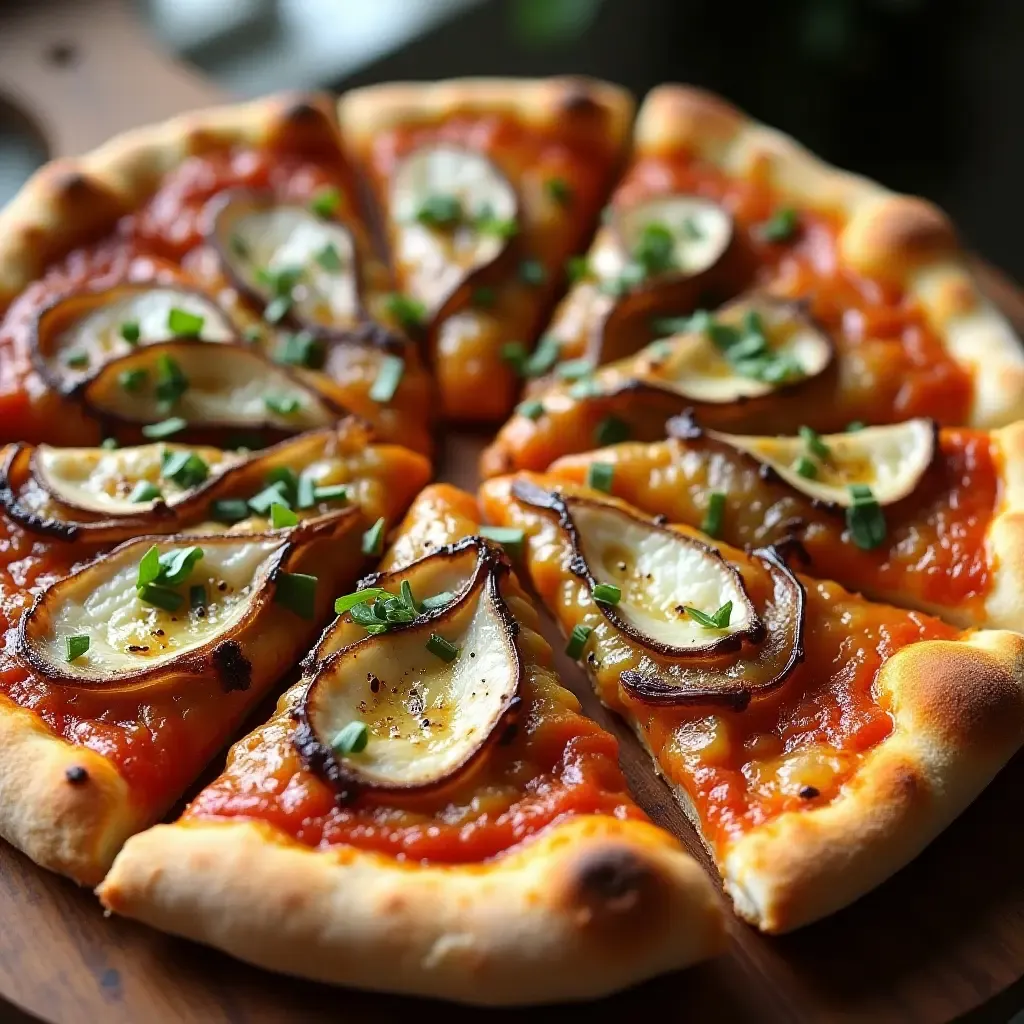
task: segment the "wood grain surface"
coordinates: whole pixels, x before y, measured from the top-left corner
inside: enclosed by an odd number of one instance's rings
[[[587,1006],[588,1020],[629,1019],[646,1012],[674,1020],[754,1021],[887,1020],[929,1022],[950,1019],[979,1007],[985,1020],[1005,1020],[1024,1003],[1024,991],[992,999],[1024,975],[1024,877],[1015,843],[1024,814],[1024,758],[1018,757],[961,818],[909,867],[846,911],[788,937],[767,939],[734,920],[729,953],[714,961]],[[0,842],[0,1017],[20,1009],[56,1024],[201,1021],[205,1024],[360,1019],[385,1022],[402,1020],[429,1007],[414,1000],[344,991],[263,972],[208,950],[119,918],[106,919],[92,894],[38,868]],[[46,135],[54,156],[80,152],[123,128],[222,98],[217,90],[157,51],[129,9],[118,0],[91,3],[26,3],[0,24],[0,91],[19,104]],[[620,737],[623,764],[637,799],[656,821],[677,833],[706,865],[707,858],[688,824],[629,732],[598,706],[577,666],[560,655],[563,675],[594,717]],[[474,486],[476,458],[485,438],[463,434],[447,437],[439,476],[465,486]],[[987,290],[1024,333],[1024,296],[999,274],[979,266]],[[564,1021],[565,1008],[527,1010],[532,1021]],[[453,1022],[479,1020],[480,1011],[445,1007],[445,1017]],[[495,1011],[493,1019],[519,1018],[524,1013]],[[549,639],[559,651],[563,645],[550,623]]]

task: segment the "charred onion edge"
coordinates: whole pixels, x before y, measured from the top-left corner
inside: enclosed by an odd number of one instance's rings
[[[830,357],[818,372],[787,383],[775,385],[763,395],[743,396],[719,402],[714,402],[683,394],[677,389],[654,380],[629,377],[593,398],[589,396],[581,401],[600,400],[634,394],[655,394],[677,399],[682,407],[680,411],[688,410],[694,407],[717,408],[767,402],[781,394],[786,395],[799,390],[822,378],[834,368],[837,355],[836,344],[830,333],[809,313],[809,302],[804,299],[787,299],[761,293],[750,293],[717,310],[716,314],[740,304],[755,310],[762,306],[770,304],[788,307],[795,317],[801,318],[824,339]],[[641,349],[631,360],[635,361],[644,353]]]
[[[796,495],[815,509],[840,516],[845,515],[846,507],[838,503],[818,498],[812,498],[786,480],[773,468],[746,451],[731,444],[727,433],[713,430],[700,425],[694,409],[688,408],[681,414],[668,419],[665,425],[666,436],[671,439],[687,442],[697,442],[724,450],[738,457],[757,472],[760,478],[768,483],[777,485]],[[933,433],[931,460],[910,493],[888,505],[894,505],[910,496],[939,462],[940,454],[940,424],[930,417],[913,417],[929,420]],[[884,426],[894,426],[899,424],[884,424]]]
[[[337,527],[359,515],[357,507],[350,507],[300,522],[297,526],[274,533],[224,534],[199,538],[189,534],[155,535],[136,537],[91,560],[80,569],[52,583],[37,595],[31,607],[24,613],[18,626],[15,654],[23,664],[49,682],[91,692],[133,692],[157,687],[168,674],[212,675],[221,680],[225,644],[238,644],[237,635],[249,627],[262,611],[273,604],[275,583],[280,573],[286,571],[290,559],[304,545],[334,532]],[[83,679],[46,660],[27,636],[28,630],[50,596],[59,597],[53,593],[133,545],[139,545],[140,555],[151,545],[193,544],[198,540],[203,544],[275,542],[281,547],[269,557],[272,563],[261,590],[252,596],[245,613],[229,632],[219,634],[195,650],[175,657],[159,665],[116,674],[115,680],[103,682]]]
[[[180,338],[161,342],[149,343],[122,357],[106,362],[94,373],[83,379],[67,394],[80,402],[91,417],[105,424],[134,427],[151,424],[174,414],[173,410],[144,419],[132,419],[98,406],[88,395],[89,390],[98,384],[105,374],[117,373],[119,367],[138,358],[140,353],[157,355],[168,350],[207,348],[212,345],[217,345],[218,354],[233,353],[245,358],[254,358],[289,380],[292,386],[307,396],[312,396],[337,419],[353,415],[315,384],[299,376],[287,367],[274,362],[265,354],[244,343],[221,342],[215,343],[194,339]],[[226,420],[188,421],[186,431],[247,431],[255,433],[265,432],[293,437],[296,433],[269,419],[259,422],[247,422]],[[312,427],[303,432],[323,428]]]
[[[775,546],[754,550],[751,554],[767,564],[767,569],[774,582],[781,577],[796,593],[797,605],[795,636],[787,661],[783,668],[763,684],[753,687],[741,687],[733,689],[698,689],[688,690],[668,682],[662,677],[626,669],[620,675],[620,683],[629,695],[643,703],[656,706],[681,706],[695,704],[723,705],[735,711],[743,711],[754,697],[766,694],[782,685],[791,673],[805,659],[804,638],[806,607],[806,590]]]
[[[195,286],[155,281],[137,281],[126,279],[98,288],[80,288],[62,293],[44,305],[33,317],[28,336],[30,359],[34,368],[52,390],[63,396],[73,396],[92,380],[96,379],[105,368],[132,354],[130,353],[101,362],[86,375],[70,385],[60,376],[52,372],[50,362],[43,354],[41,342],[41,329],[45,318],[51,314],[60,306],[68,302],[107,295],[123,291],[140,292],[159,290],[168,290],[197,296],[217,310],[234,334],[234,342],[208,342],[196,339],[199,343],[220,345],[243,344],[235,321],[212,296]],[[167,341],[148,341],[137,347],[142,348],[179,341],[168,329]],[[99,308],[104,304],[101,300],[89,310]]]
[[[677,660],[706,660],[740,650],[745,643],[761,644],[766,636],[766,627],[756,612],[746,590],[742,575],[712,547],[697,539],[669,528],[660,523],[613,504],[580,497],[565,498],[559,492],[548,492],[526,481],[513,482],[512,490],[515,497],[526,504],[554,512],[558,517],[559,526],[568,538],[572,549],[568,569],[586,583],[591,593],[598,584],[581,552],[579,533],[568,505],[569,501],[609,510],[648,528],[665,533],[681,544],[689,545],[725,568],[746,600],[751,612],[751,620],[748,627],[718,638],[702,646],[679,648],[652,639],[616,613],[615,607],[596,601],[595,605],[614,628],[638,645],[659,655]]]
[[[436,549],[408,564],[389,572],[371,574],[360,581],[359,588],[377,587],[406,578],[419,566],[436,559],[452,559],[471,549],[477,550],[477,560],[470,576],[449,604],[419,615],[411,622],[392,626],[388,633],[365,636],[319,660],[316,655],[323,642],[323,637],[301,664],[304,673],[311,675],[294,713],[297,724],[292,742],[306,768],[333,787],[342,801],[354,799],[359,793],[373,791],[392,793],[418,794],[442,789],[477,762],[517,718],[522,706],[521,691],[524,672],[521,655],[516,641],[520,628],[501,594],[501,582],[511,571],[511,564],[502,550],[479,536],[472,536]],[[493,601],[504,626],[505,636],[515,668],[516,680],[489,732],[447,777],[424,784],[408,785],[385,785],[367,782],[334,754],[330,746],[321,742],[309,719],[308,709],[310,696],[322,673],[329,670],[344,655],[356,648],[384,641],[391,634],[444,621],[481,587],[487,592],[480,597]]]
[[[164,521],[169,528],[185,530],[207,516],[209,502],[220,492],[233,490],[238,477],[247,472],[253,472],[262,462],[275,460],[291,447],[305,445],[322,435],[325,446],[345,430],[363,430],[368,444],[373,442],[373,429],[356,416],[348,416],[333,427],[314,428],[253,452],[246,458],[210,475],[205,482],[191,489],[172,505],[157,503],[144,514],[114,516],[90,521],[64,520],[39,515],[19,503],[17,492],[23,462],[28,462],[24,472],[59,505],[72,510],[77,510],[42,484],[32,470],[35,447],[20,442],[11,446],[0,465],[0,505],[11,519],[28,531],[66,541],[80,540],[101,543],[128,540]]]

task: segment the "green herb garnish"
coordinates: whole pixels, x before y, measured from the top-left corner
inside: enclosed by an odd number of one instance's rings
[[[459,649],[438,634],[431,633],[425,646],[428,651],[438,657],[442,660],[449,663],[455,660],[459,654]]]
[[[368,727],[364,723],[353,721],[344,726],[335,736],[331,742],[331,748],[337,754],[344,756],[360,753],[365,749],[368,743],[369,735]]]
[[[578,659],[581,655],[589,637],[593,631],[592,627],[584,625],[578,625],[573,628],[564,652],[573,659]]]
[[[275,579],[274,600],[303,619],[312,620],[315,615],[315,603],[318,578],[312,575],[296,573],[279,572]]]
[[[726,502],[726,495],[722,492],[710,492],[708,500],[708,505],[701,526],[701,531],[711,537],[718,537],[722,527]]]
[[[90,647],[90,638],[88,635],[81,634],[65,636],[66,660],[69,663],[74,661],[86,653]]]
[[[404,360],[399,356],[388,354],[383,357],[377,376],[369,392],[370,399],[380,404],[386,404],[392,400],[397,390],[404,373],[405,365]]]
[[[685,613],[699,625],[706,629],[719,630],[727,628],[730,624],[733,605],[731,600],[724,604],[714,612],[709,615],[695,608],[684,606]]]

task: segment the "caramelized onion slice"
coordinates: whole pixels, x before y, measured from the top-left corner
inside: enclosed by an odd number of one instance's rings
[[[598,608],[612,625],[636,643],[659,656],[674,658],[712,657],[764,639],[765,629],[746,591],[741,574],[716,551],[700,541],[610,504],[577,497],[550,494],[518,480],[513,486],[518,500],[555,511],[573,548],[572,571],[586,582]],[[728,604],[731,610],[721,628],[707,628],[687,608],[711,616]],[[621,594],[615,604],[600,600],[600,588],[610,586]]]
[[[727,434],[708,430],[707,435],[751,456],[763,465],[769,467],[790,486],[811,499],[842,507],[854,504],[852,485],[868,486],[879,505],[888,505],[900,501],[915,490],[933,462],[937,451],[937,426],[931,419],[917,418],[893,425],[870,427],[847,433],[821,436],[812,451],[803,437],[765,437]]]
[[[236,637],[272,602],[275,576],[292,547],[293,534],[202,537],[144,537],[126,543],[45,589],[22,619],[18,637],[18,654],[30,667],[50,680],[82,687],[115,690],[158,685],[177,672],[226,674],[241,654]],[[146,601],[137,592],[141,561],[154,545],[162,556],[186,551],[198,545],[203,553],[186,577],[166,589],[181,602],[173,611]],[[68,661],[67,637],[88,636],[88,651]],[[204,597],[201,607],[194,607],[190,588],[203,586]]]
[[[306,667],[312,673],[301,709],[296,745],[307,764],[345,794],[363,788],[398,791],[418,791],[440,786],[473,764],[494,739],[498,738],[517,705],[522,668],[515,640],[517,626],[502,597],[501,584],[509,569],[505,556],[477,537],[431,554],[404,569],[363,581],[397,595],[406,579],[416,596],[427,597],[443,578],[452,583],[462,575],[462,584],[451,603],[377,635],[367,635]],[[353,751],[343,740],[354,728],[366,741]],[[432,637],[441,637],[450,647],[438,646]]]
[[[252,348],[239,345],[215,345],[183,341],[147,346],[109,364],[83,386],[83,400],[94,414],[127,423],[148,424],[179,416],[194,428],[270,429],[291,434],[332,423],[344,412],[307,383]],[[161,399],[159,382],[166,372],[166,360],[171,360],[188,383],[172,403]],[[128,388],[124,383],[134,377],[136,383]]]
[[[631,387],[648,387],[669,392],[694,403],[726,404],[760,397],[824,374],[835,355],[830,337],[796,304],[757,297],[736,303],[716,313],[692,320],[688,329],[653,343],[636,359],[630,371]]]
[[[656,662],[649,660],[638,669],[621,672],[620,680],[627,693],[646,704],[672,706],[700,703],[723,704],[738,710],[745,708],[751,700],[779,688],[804,658],[803,636],[805,613],[805,592],[803,586],[773,547],[752,552],[762,563],[772,579],[773,594],[763,613],[766,635],[765,642],[749,655],[745,653],[728,663]]]
[[[399,164],[391,183],[390,206],[395,223],[395,261],[406,273],[406,292],[425,306],[432,318],[473,274],[493,263],[505,252],[518,217],[518,200],[512,185],[498,167],[480,153],[447,143],[417,148]]]
[[[276,300],[282,300],[281,312],[314,327],[335,330],[349,330],[361,321],[357,249],[351,231],[338,221],[321,218],[305,205],[277,203],[271,195],[235,190],[224,197],[212,220],[211,239],[233,279],[267,308]]]
[[[183,328],[195,331],[194,337],[207,342],[230,342],[238,339],[236,331],[224,311],[209,297],[186,288],[145,284],[122,284],[108,290],[78,292],[59,299],[41,311],[33,327],[33,357],[39,371],[50,384],[62,392],[67,392],[93,375],[108,362],[126,355],[138,346],[174,339]]]

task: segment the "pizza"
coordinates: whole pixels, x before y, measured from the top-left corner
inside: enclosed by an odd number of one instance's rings
[[[824,164],[785,135],[756,123],[721,100],[697,89],[666,85],[651,92],[637,117],[631,162],[610,202],[585,259],[572,264],[577,279],[541,340],[543,371],[482,459],[486,477],[519,469],[544,470],[556,457],[594,447],[613,431],[640,440],[659,440],[665,420],[693,408],[705,426],[740,433],[789,433],[804,424],[820,432],[837,432],[853,421],[880,424],[927,416],[949,426],[1002,427],[1024,416],[1024,353],[1009,324],[980,294],[945,216],[922,200],[903,196]]]
[[[625,152],[634,103],[628,93],[615,86],[579,78],[526,81],[492,79],[420,84],[388,84],[351,91],[340,100],[340,119],[345,137],[371,182],[385,218],[397,281],[427,336],[443,415],[450,420],[494,422],[505,418],[515,401],[518,377],[538,364],[530,351],[562,283],[567,261],[585,244]]]
[[[396,520],[431,472],[426,458],[401,447],[372,443],[363,425],[349,421],[320,431],[301,434],[261,451],[244,453],[166,441],[116,449],[17,444],[6,449],[0,476],[0,612],[6,637],[0,681],[0,834],[40,864],[85,884],[98,883],[126,838],[161,817],[231,736],[243,718],[287,672],[320,631],[336,592],[354,582],[390,522]]]
[[[95,445],[109,437],[129,444],[162,437],[225,445],[267,443],[357,414],[373,424],[380,438],[429,451],[432,388],[415,346],[402,334],[402,303],[373,247],[358,204],[354,174],[345,157],[332,103],[321,96],[273,99],[201,112],[125,134],[82,159],[56,162],[37,173],[0,216],[0,310],[6,312],[0,336],[0,440]]]
[[[527,474],[488,481],[481,490],[484,515],[504,528],[521,531],[531,581],[568,638],[568,653],[582,661],[601,701],[624,717],[652,756],[716,862],[737,914],[768,932],[787,932],[849,904],[908,862],[972,800],[1024,741],[1024,636],[1010,630],[964,630],[924,613],[868,601],[834,582],[799,575],[774,545],[743,552],[687,528],[649,517],[600,491]]]
[[[303,662],[303,679],[284,694],[272,719],[233,746],[225,772],[202,791],[174,824],[158,826],[128,841],[98,893],[106,908],[219,947],[257,964],[315,979],[484,1004],[513,1004],[595,996],[716,952],[723,939],[721,910],[710,880],[674,839],[647,821],[628,795],[613,738],[588,719],[552,669],[552,651],[539,633],[539,616],[519,586],[501,547],[482,536],[475,500],[448,485],[424,490],[411,509],[379,571],[337,601],[338,616]]]
[[[737,548],[781,545],[804,571],[882,600],[935,614],[961,627],[1022,628],[1020,561],[1024,424],[987,431],[969,428],[939,428],[933,419],[917,418],[896,424],[852,429],[836,435],[821,435],[807,427],[793,435],[738,435],[702,427],[692,415],[669,420],[666,440],[649,443],[626,442],[562,458],[550,466],[550,478],[602,490],[647,513],[700,530]]]

